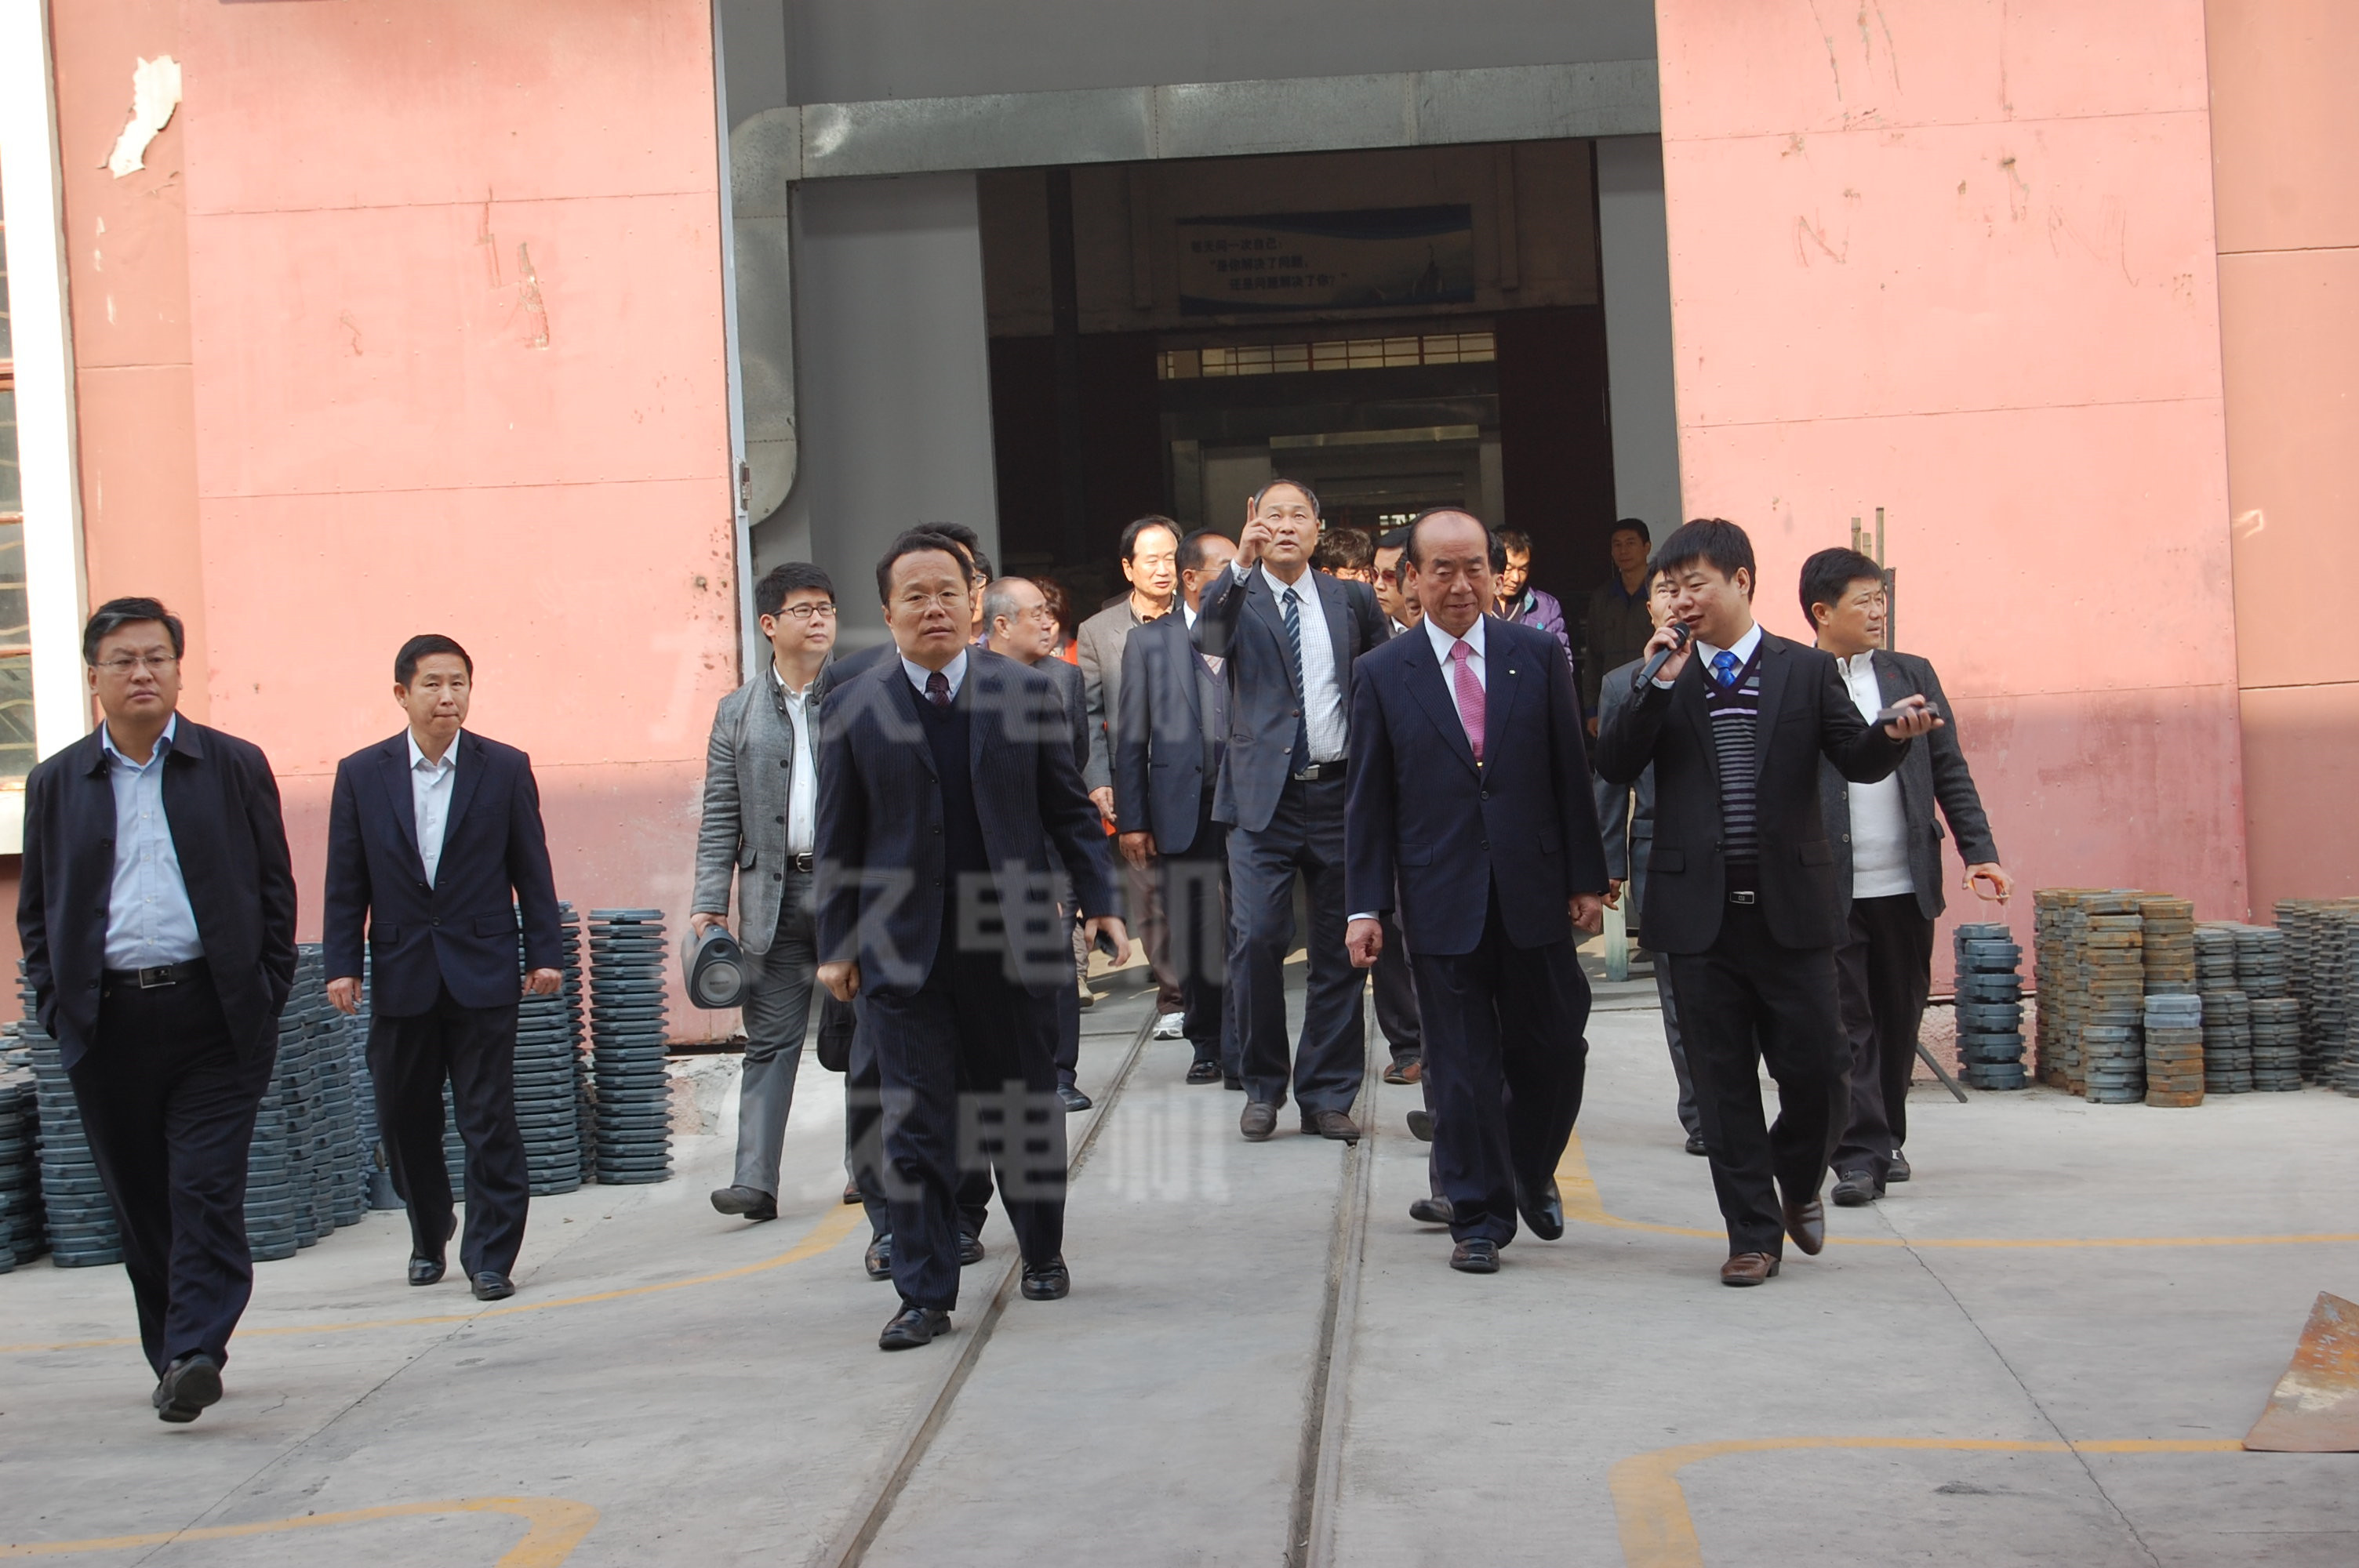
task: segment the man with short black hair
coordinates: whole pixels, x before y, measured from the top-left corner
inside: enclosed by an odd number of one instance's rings
[[[144,1352],[158,1379],[150,1400],[161,1421],[185,1424],[220,1399],[227,1344],[252,1293],[252,1263],[245,1225],[249,1143],[275,1063],[277,1028],[295,972],[296,894],[276,784],[266,757],[254,745],[177,715],[185,639],[182,623],[153,598],[121,598],[99,606],[82,633],[87,683],[103,715],[97,730],[33,767],[26,782],[17,926],[38,1025],[54,1039],[116,1221]]]
[[[741,1009],[746,1041],[741,1062],[737,1149],[732,1184],[710,1195],[715,1210],[757,1222],[777,1218],[781,1153],[810,1014],[814,968],[811,881],[817,794],[814,689],[836,639],[837,606],[829,574],[810,562],[788,562],[770,569],[755,587],[754,606],[772,654],[757,673],[719,701],[709,739],[690,921],[696,935],[727,924],[734,880],[747,989]]]
[[[1885,725],[1862,721],[1829,654],[1767,633],[1753,619],[1754,555],[1744,531],[1723,519],[1700,519],[1673,532],[1653,563],[1672,580],[1671,619],[1642,650],[1666,661],[1598,739],[1597,771],[1610,780],[1633,784],[1651,762],[1656,771],[1655,842],[1643,900],[1649,946],[1668,956],[1711,1167],[1731,1247],[1722,1282],[1756,1286],[1780,1271],[1783,1236],[1809,1256],[1822,1250],[1825,1223],[1819,1194],[1848,1096],[1832,958],[1840,925],[1817,775],[1821,756],[1854,782],[1886,777],[1908,752],[1908,741],[1940,723],[1919,695],[1903,697]],[[1776,1125],[1765,1125],[1758,1074],[1765,1061],[1780,1091]]]
[[[1874,783],[1849,782],[1830,765],[1821,766],[1821,806],[1833,850],[1838,906],[1845,925],[1836,951],[1843,1022],[1852,1050],[1848,1115],[1834,1149],[1832,1200],[1854,1207],[1882,1196],[1888,1181],[1909,1179],[1905,1154],[1907,1097],[1930,976],[1935,922],[1944,907],[1938,805],[1965,864],[1964,889],[2005,905],[2013,882],[2002,865],[1937,675],[1928,660],[1886,648],[1887,605],[1883,568],[1854,548],[1835,547],[1814,553],[1801,568],[1800,597],[1821,650],[1834,657],[1854,704],[1866,720],[1908,692],[1920,692],[1950,722],[1914,749],[1893,775]]]
[[[1400,1087],[1420,1082],[1423,1033],[1408,952],[1391,911],[1380,914],[1382,946],[1369,979],[1379,1033],[1384,1034],[1391,1058],[1381,1074],[1384,1082]],[[1401,584],[1406,572],[1404,558],[1412,529],[1404,525],[1386,533],[1375,546],[1372,565],[1372,587],[1385,618],[1388,637],[1398,637],[1420,622],[1421,611]]]
[[[395,1185],[408,1205],[412,1244],[407,1277],[413,1287],[439,1282],[455,1218],[443,1147],[444,1081],[451,1083],[451,1110],[465,1147],[466,1227],[460,1252],[474,1296],[485,1302],[509,1297],[528,1208],[528,1174],[515,1102],[515,1057],[520,994],[555,995],[562,980],[558,905],[534,774],[527,753],[463,729],[473,697],[473,660],[452,638],[426,633],[408,640],[396,654],[394,697],[408,721],[403,734],[357,752],[340,762],[332,795],[321,927],[329,1000],[347,1015],[358,1011],[367,951],[372,1021],[367,1050],[380,1127]],[[518,982],[518,911],[527,974]]]
[[[1313,567],[1346,581],[1374,584],[1374,547],[1368,534],[1357,528],[1332,526],[1326,529],[1312,557]]]
[[[1546,630],[1558,640],[1571,669],[1573,660],[1571,638],[1561,606],[1554,596],[1529,584],[1534,552],[1530,537],[1518,530],[1501,530],[1495,535],[1502,565],[1497,574],[1495,611],[1505,620]]]
[[[1389,635],[1396,635],[1416,625],[1421,612],[1401,588],[1401,560],[1406,549],[1409,530],[1405,526],[1386,532],[1376,543],[1372,561],[1372,587],[1387,621]]]
[[[1608,535],[1612,571],[1589,598],[1581,632],[1582,652],[1580,661],[1584,710],[1592,736],[1599,733],[1600,689],[1603,672],[1637,658],[1655,630],[1647,608],[1649,528],[1641,519],[1625,518],[1617,521]]]

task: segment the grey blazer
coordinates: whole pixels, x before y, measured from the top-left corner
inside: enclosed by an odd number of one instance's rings
[[[795,750],[791,719],[782,712],[771,665],[766,663],[752,679],[719,701],[709,742],[692,902],[694,913],[729,914],[733,869],[738,877],[737,939],[749,953],[766,953],[774,937],[788,861],[787,816],[792,793]],[[815,714],[821,692],[815,683],[809,711]]]
[[[1961,746],[1956,719],[1931,664],[1918,655],[1875,650],[1870,656],[1885,707],[1910,694],[1921,694],[1940,710],[1946,723],[1912,746],[1896,773],[1901,790],[1908,839],[1908,860],[1919,905],[1926,919],[1937,918],[1946,907],[1940,850],[1943,828],[1933,814],[1937,803],[1966,865],[1997,861],[1999,856]],[[1838,906],[1847,919],[1852,899],[1854,863],[1847,785],[1832,766],[1821,762],[1821,812],[1833,849]]]
[[[1088,751],[1082,761],[1083,782],[1086,789],[1112,788],[1114,781],[1109,727],[1118,718],[1124,649],[1129,636],[1139,625],[1126,596],[1083,621],[1075,633],[1076,653],[1085,691]]]
[[[1651,763],[1630,787],[1601,782],[1600,800],[1611,794],[1617,805],[1623,788],[1634,788],[1636,799],[1626,830],[1618,823],[1603,827],[1608,873],[1613,880],[1631,882],[1643,873],[1646,854],[1634,849],[1636,839],[1652,840],[1654,809],[1654,775]],[[1631,661],[1604,675],[1600,689],[1600,728],[1617,722],[1632,698],[1632,681],[1642,661]]]

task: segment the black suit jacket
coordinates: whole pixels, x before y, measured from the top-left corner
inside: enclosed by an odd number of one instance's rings
[[[462,730],[443,842],[433,885],[427,885],[417,838],[407,730],[340,762],[332,792],[323,909],[324,961],[330,979],[362,976],[364,925],[371,957],[372,1011],[388,1017],[416,1016],[432,1010],[444,985],[462,1007],[484,1008],[515,1003],[522,993],[516,946],[520,908],[527,967],[554,969],[563,964],[557,903],[536,784],[526,752]]]
[[[1346,812],[1347,905],[1351,911],[1390,911],[1397,874],[1400,930],[1411,952],[1437,956],[1471,953],[1481,945],[1493,886],[1496,888],[1506,940],[1518,949],[1542,946],[1571,935],[1570,896],[1606,892],[1607,874],[1582,738],[1583,727],[1572,671],[1552,633],[1487,615],[1484,619],[1485,711],[1483,762],[1478,765],[1430,635],[1419,629],[1372,652],[1355,666],[1352,689],[1353,756]]]
[[[924,985],[941,941],[946,870],[941,795],[931,748],[904,690],[908,680],[897,656],[837,685],[822,709],[814,889],[820,961],[858,960],[864,990],[913,992]],[[970,715],[970,780],[995,887],[1027,988],[1038,996],[1073,983],[1070,936],[1054,912],[1058,868],[1069,875],[1081,910],[1091,916],[1114,913],[1102,818],[1083,790],[1068,716],[1051,676],[982,649],[972,649],[956,700]]]
[[[1203,653],[1223,658],[1229,688],[1229,723],[1224,759],[1215,797],[1213,819],[1256,832],[1267,828],[1288,776],[1302,699],[1279,607],[1257,565],[1240,584],[1233,569],[1222,571],[1201,592],[1194,637]],[[1314,586],[1320,597],[1348,720],[1353,665],[1362,654],[1387,641],[1388,626],[1369,586],[1313,570],[1300,579]]]
[[[1862,722],[1831,655],[1764,632],[1760,663],[1760,706],[1756,752],[1759,904],[1773,940],[1790,948],[1829,947],[1840,942],[1843,927],[1834,893],[1833,857],[1821,814],[1818,774],[1821,756],[1847,779],[1871,783],[1892,773],[1910,747]],[[1651,762],[1655,769],[1655,827],[1651,859],[1642,899],[1648,946],[1672,954],[1701,954],[1715,941],[1727,905],[1717,760],[1705,706],[1702,660],[1692,656],[1669,691],[1647,682],[1612,719],[1602,719],[1596,757],[1599,773],[1614,783],[1633,784]]]
[[[205,956],[232,1038],[247,1055],[271,1049],[295,968],[296,892],[277,787],[267,759],[258,747],[179,715],[161,784],[166,816]],[[39,1024],[60,1043],[61,1064],[71,1068],[95,1042],[114,862],[115,808],[113,784],[99,731],[36,765],[27,779],[17,925]]]
[[[1117,822],[1125,831],[1151,831],[1158,854],[1184,855],[1193,845],[1208,789],[1215,784],[1226,714],[1226,687],[1197,650],[1182,612],[1176,611],[1136,629],[1125,647],[1113,755]],[[1212,773],[1207,773],[1208,751],[1213,759]]]
[[[1870,655],[1885,707],[1908,695],[1924,695],[1947,722],[1923,738],[1924,745],[1913,746],[1897,771],[1906,820],[1908,859],[1917,900],[1924,918],[1937,918],[1945,907],[1940,844],[1944,830],[1933,813],[1937,803],[1955,837],[1962,860],[1968,865],[1997,861],[1999,855],[1958,738],[1957,722],[1933,666],[1920,656],[1876,650]],[[1830,764],[1821,765],[1821,807],[1833,851],[1838,906],[1848,917],[1854,873],[1847,780]]]

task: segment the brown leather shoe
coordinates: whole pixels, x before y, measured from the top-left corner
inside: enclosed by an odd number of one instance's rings
[[[1300,1130],[1307,1135],[1314,1135],[1355,1145],[1362,1132],[1349,1115],[1342,1111],[1327,1110],[1304,1115]]]
[[[1396,1062],[1388,1065],[1383,1071],[1382,1078],[1385,1083],[1392,1085],[1415,1085],[1421,1081],[1421,1058],[1410,1058],[1403,1062]]]
[[[1788,1199],[1783,1206],[1784,1227],[1788,1235],[1805,1255],[1816,1256],[1822,1250],[1825,1239],[1823,1206],[1817,1196],[1799,1205]]]
[[[1760,1252],[1748,1252],[1731,1256],[1721,1271],[1720,1277],[1722,1284],[1734,1287],[1757,1286],[1779,1272],[1780,1260],[1775,1255]]]
[[[1273,1135],[1277,1121],[1277,1107],[1264,1102],[1251,1101],[1245,1108],[1240,1119],[1240,1131],[1246,1140],[1256,1141],[1266,1141]]]

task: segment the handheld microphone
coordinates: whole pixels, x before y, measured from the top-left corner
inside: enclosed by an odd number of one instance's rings
[[[1690,634],[1684,623],[1673,622],[1670,628],[1674,638],[1673,645],[1658,650],[1639,670],[1633,683],[1634,689],[1642,688],[1654,680],[1661,668],[1676,651],[1683,650],[1690,640]]]

